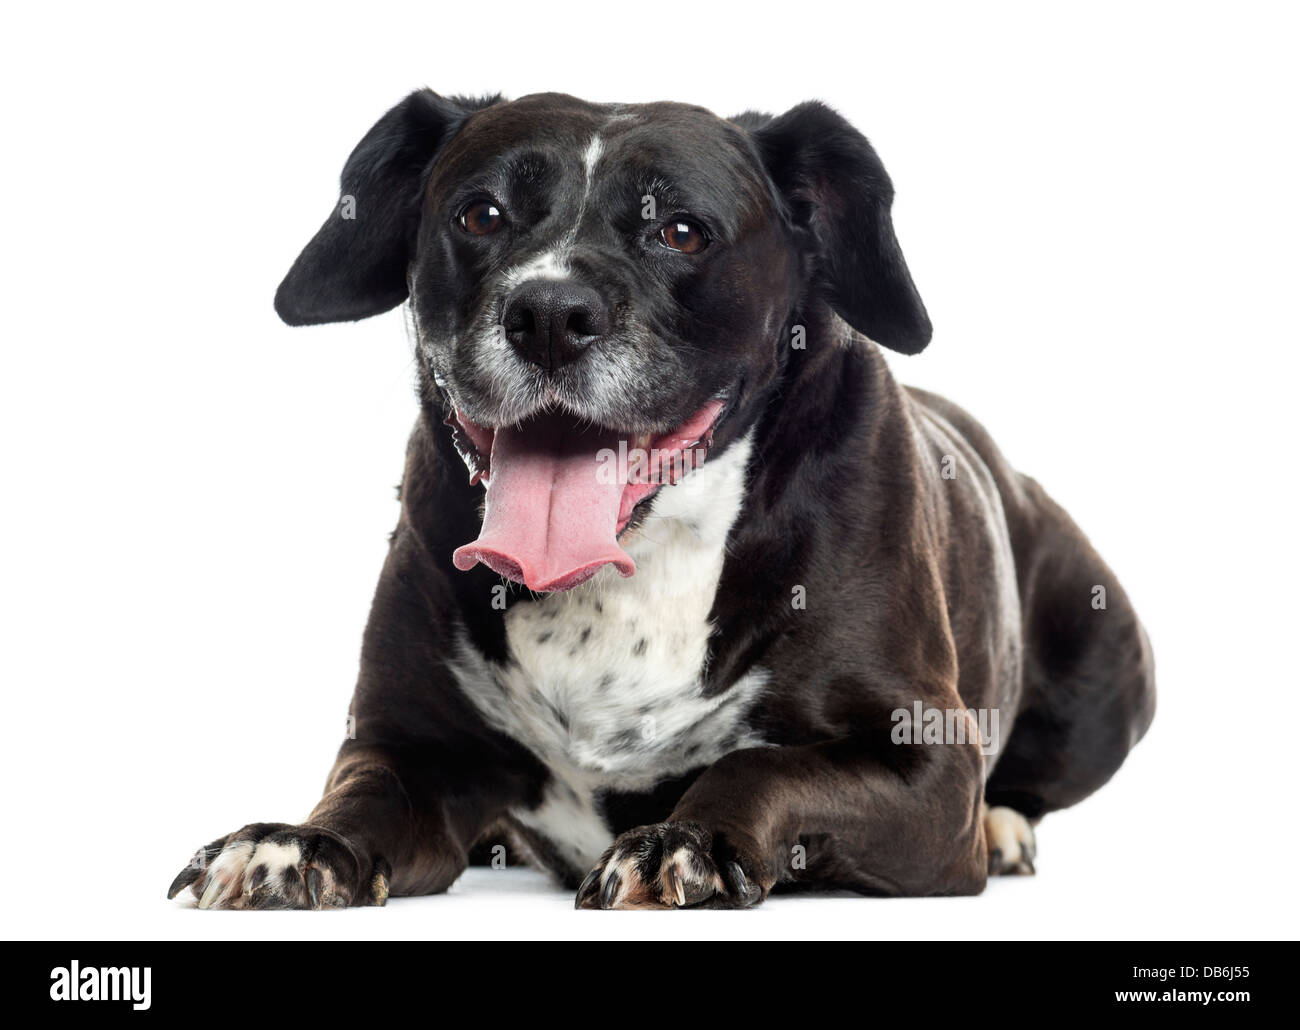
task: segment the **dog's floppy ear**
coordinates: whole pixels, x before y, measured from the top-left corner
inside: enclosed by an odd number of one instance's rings
[[[894,232],[890,213],[893,185],[868,140],[835,111],[821,103],[810,100],[772,119],[749,112],[734,120],[751,133],[765,165],[797,225],[811,236],[816,281],[834,310],[854,328],[876,342],[902,353],[917,353],[929,343],[932,330],[927,312],[913,283]]]
[[[289,325],[306,325],[362,319],[389,310],[407,299],[407,272],[419,223],[423,191],[434,156],[473,111],[497,102],[497,96],[474,100],[456,97],[444,98],[427,89],[414,92],[386,113],[370,130],[351,153],[341,175],[340,202],[302,252],[276,292],[275,309]]]

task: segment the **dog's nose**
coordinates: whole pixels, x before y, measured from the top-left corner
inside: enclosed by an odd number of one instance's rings
[[[571,281],[536,280],[518,286],[508,298],[504,314],[504,327],[509,340],[524,357],[546,369],[553,369],[576,359],[592,343],[612,329],[612,314],[600,294],[592,287]]]

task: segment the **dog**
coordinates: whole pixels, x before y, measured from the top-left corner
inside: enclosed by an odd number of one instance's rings
[[[349,727],[320,802],[302,824],[255,823],[211,842],[175,879],[168,897],[190,888],[202,908],[328,908],[445,891],[472,862],[528,862],[551,872],[584,909],[746,908],[777,891],[845,889],[867,895],[972,895],[993,875],[1034,872],[1036,822],[1092,793],[1110,778],[1153,720],[1155,696],[1151,645],[1122,588],[1077,527],[1034,480],[1012,470],[981,425],[948,400],[896,384],[878,348],[915,355],[932,332],[891,223],[892,184],[868,139],[822,102],[725,119],[684,103],[603,105],[553,93],[515,99],[446,97],[422,89],[387,112],[352,151],[341,176],[341,201],[293,265],[274,299],[280,318],[295,326],[363,319],[407,303],[417,359],[420,415],[408,444],[398,519],[366,629]]]

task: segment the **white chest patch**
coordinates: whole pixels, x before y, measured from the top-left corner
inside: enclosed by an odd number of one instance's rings
[[[719,696],[704,697],[702,679],[712,627],[709,618],[724,560],[727,536],[740,511],[751,441],[745,437],[674,486],[661,488],[649,517],[623,544],[638,570],[626,580],[608,567],[575,589],[516,604],[505,615],[510,661],[491,664],[466,644],[455,672],[464,691],[490,724],[526,746],[548,766],[554,777],[541,807],[513,814],[550,840],[564,856],[585,870],[613,839],[594,802],[600,790],[637,791],[716,760],[729,751],[763,743],[744,728],[743,718],[767,677],[760,670],[748,674]]]

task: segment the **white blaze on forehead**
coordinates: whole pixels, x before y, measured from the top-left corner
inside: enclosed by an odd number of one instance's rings
[[[508,288],[532,279],[563,279],[568,277],[570,272],[567,262],[568,245],[562,243],[535,256],[525,263],[506,269],[502,274],[502,281]]]
[[[522,264],[506,269],[502,274],[502,283],[508,290],[530,279],[566,279],[571,273],[568,263],[568,257],[576,240],[578,230],[587,206],[587,201],[591,188],[593,172],[603,153],[603,145],[599,132],[590,139],[583,156],[584,178],[583,192],[577,212],[572,221],[553,246]]]
[[[598,133],[591,139],[584,156],[584,166],[588,189],[592,173],[603,152],[603,144],[601,138]]]
[[[593,180],[593,172],[603,153],[603,144],[598,132],[591,139],[584,154],[583,162],[584,166],[584,180],[582,196],[580,201],[579,207],[565,241],[567,246],[571,247],[575,241],[581,223],[585,214]]]

